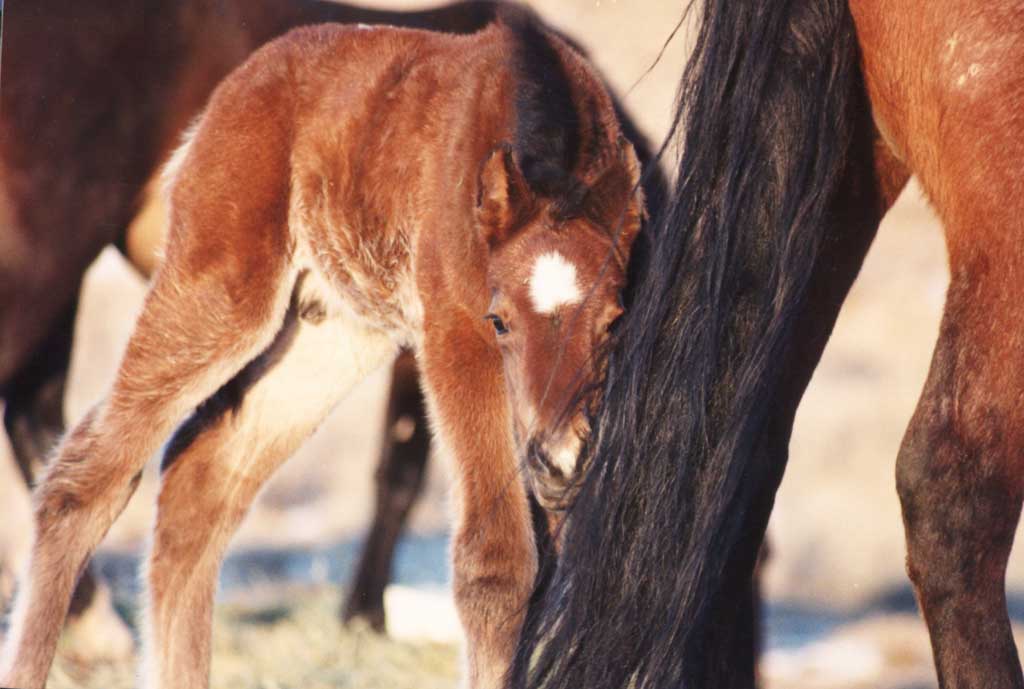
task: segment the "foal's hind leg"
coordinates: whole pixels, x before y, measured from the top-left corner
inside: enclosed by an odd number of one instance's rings
[[[341,613],[345,623],[363,617],[377,632],[385,630],[384,591],[390,577],[395,548],[411,508],[421,492],[430,448],[430,433],[426,418],[425,401],[420,387],[418,368],[412,353],[406,350],[399,355],[394,365],[379,462],[375,475],[377,489],[374,519],[365,542],[352,587]]]
[[[0,657],[0,684],[31,688],[43,686],[75,580],[84,563],[132,493],[141,468],[181,420],[270,344],[288,307],[296,271],[289,261],[294,239],[287,232],[289,173],[287,112],[277,110],[264,94],[279,92],[288,70],[240,70],[225,81],[211,100],[200,127],[172,165],[171,220],[165,258],[147,297],[109,397],[67,436],[36,493],[36,537],[27,580],[15,606],[13,630]]]
[[[146,689],[196,689],[208,686],[212,605],[220,563],[227,544],[265,480],[307,437],[346,391],[395,352],[394,343],[380,332],[366,330],[348,318],[317,316],[313,321],[301,319],[294,307],[272,346],[201,407],[175,437],[167,451],[149,567],[149,603],[144,652],[143,675]]]
[[[226,297],[215,282],[165,269],[148,295],[111,392],[65,438],[35,494],[35,540],[28,571],[15,604],[11,632],[0,658],[0,686],[35,688],[43,686],[76,580],[90,555],[133,492],[145,462],[158,448],[182,418],[268,344],[285,310],[290,287],[282,262],[267,265],[266,281],[253,282],[241,302]]]
[[[902,503],[908,548],[908,569],[930,632],[941,687],[1024,687],[1006,608],[1005,570],[1021,508],[1022,490],[1020,463],[1024,440],[1024,409],[1020,404],[1023,387],[1019,333],[1024,317],[1019,298],[1010,298],[993,262],[979,272],[966,265],[958,271],[955,261],[945,313],[927,384],[901,448],[897,468],[897,484]]]
[[[503,685],[537,571],[537,555],[526,491],[515,455],[500,354],[467,315],[452,315],[434,320],[427,313],[427,322],[434,321],[425,334],[422,360],[425,388],[440,442],[450,451],[455,463],[456,526],[452,546],[455,602],[467,638],[468,685],[474,689],[495,689]]]

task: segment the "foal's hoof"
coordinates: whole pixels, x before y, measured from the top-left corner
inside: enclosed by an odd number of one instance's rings
[[[84,663],[108,663],[119,662],[131,659],[135,649],[134,637],[126,624],[114,609],[109,588],[103,583],[96,588],[89,606],[73,617],[68,619],[61,642],[61,654],[67,658]]]

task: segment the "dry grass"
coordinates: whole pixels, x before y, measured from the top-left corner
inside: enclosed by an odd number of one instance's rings
[[[213,665],[211,686],[221,689],[447,689],[455,686],[458,674],[458,652],[454,646],[434,643],[411,643],[392,640],[364,628],[348,629],[341,627],[335,615],[339,603],[338,592],[328,590],[280,595],[267,599],[218,606],[215,616]],[[64,655],[55,663],[48,686],[52,689],[132,689],[135,685],[135,662],[86,666]]]

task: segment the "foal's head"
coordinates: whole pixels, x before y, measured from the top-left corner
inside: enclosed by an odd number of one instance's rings
[[[501,148],[492,153],[482,170],[479,220],[490,246],[488,281],[492,297],[487,315],[502,354],[518,449],[525,456],[536,494],[545,506],[557,506],[567,481],[573,476],[578,456],[590,428],[585,416],[586,391],[595,388],[602,373],[600,353],[611,326],[622,312],[621,296],[629,251],[641,223],[642,199],[637,187],[639,166],[630,143],[620,138],[619,149],[586,182],[575,179],[565,192],[550,198],[530,191],[511,148]]]

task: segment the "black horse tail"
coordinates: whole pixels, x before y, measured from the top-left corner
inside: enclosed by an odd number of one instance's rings
[[[609,357],[604,402],[596,412],[585,473],[562,535],[562,559],[531,605],[510,677],[511,685],[550,689],[662,689],[733,686],[707,647],[716,633],[712,602],[722,590],[722,578],[744,535],[744,522],[767,481],[777,481],[781,467],[755,461],[781,382],[779,363],[794,340],[794,330],[848,152],[862,90],[855,33],[845,0],[708,0],[699,19],[697,42],[680,83],[673,134],[681,147],[676,188],[648,228],[651,253],[636,274],[630,304]]]

